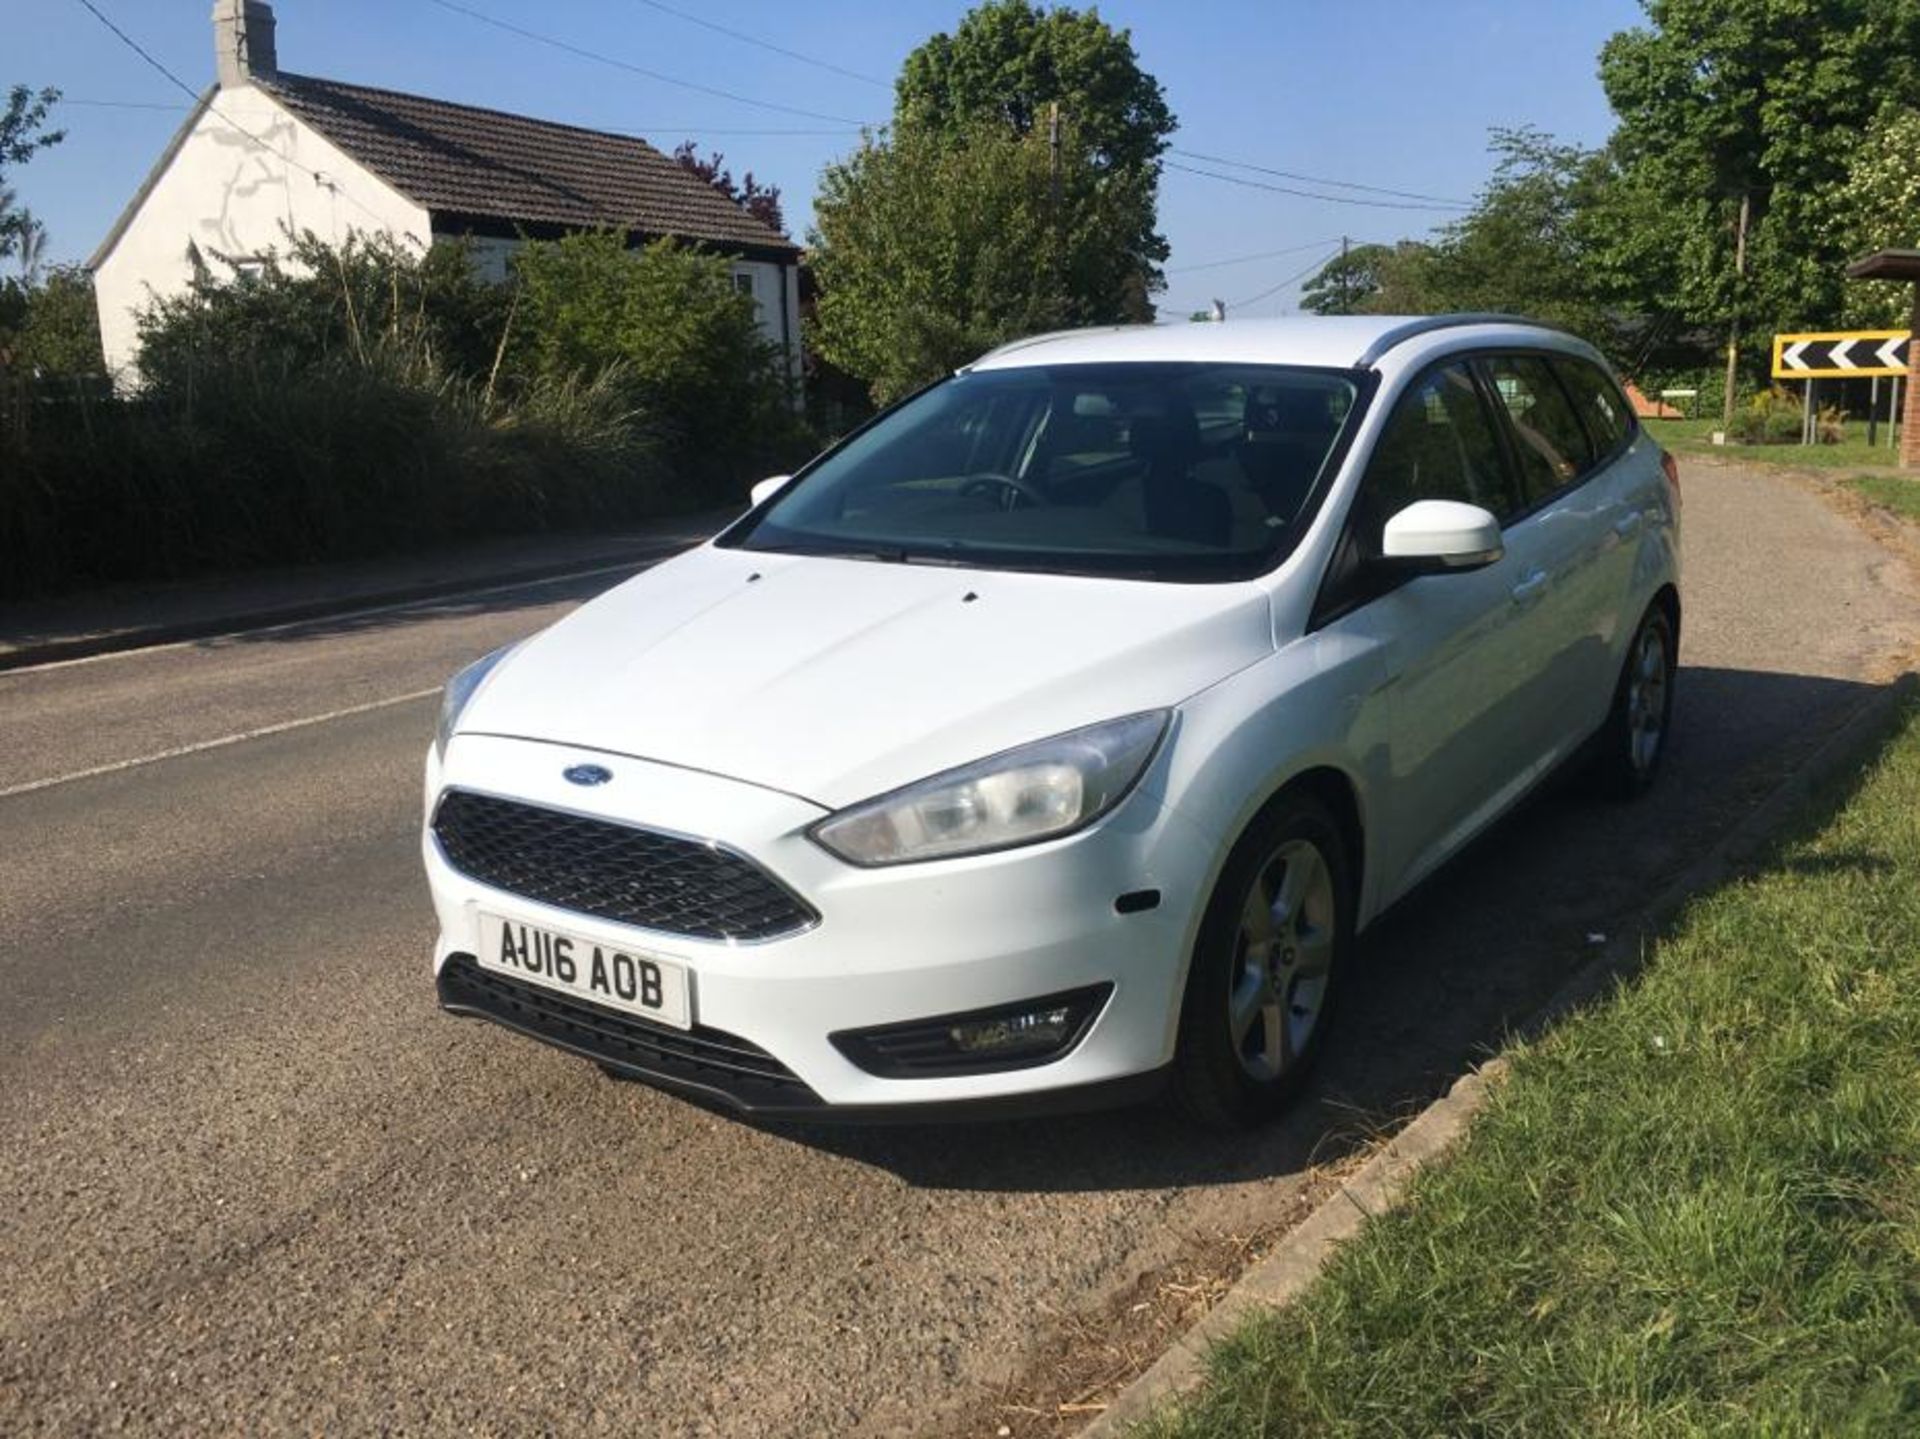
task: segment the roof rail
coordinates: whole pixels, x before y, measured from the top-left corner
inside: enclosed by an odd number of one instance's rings
[[[1356,368],[1370,368],[1389,350],[1417,336],[1439,330],[1469,325],[1488,324],[1517,324],[1554,331],[1557,327],[1520,315],[1497,312],[1460,312],[1415,318],[1384,332],[1372,341],[1356,362]]]
[[[965,374],[981,361],[1072,336],[1151,327],[1141,322],[1125,322],[1112,324],[1071,327],[1029,335],[1006,342],[983,354],[974,361],[959,367],[953,372],[957,375]]]

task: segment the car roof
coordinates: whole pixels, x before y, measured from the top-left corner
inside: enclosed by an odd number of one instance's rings
[[[985,355],[967,369],[985,371],[1042,365],[1156,361],[1284,364],[1345,369],[1372,366],[1389,352],[1409,344],[1420,356],[1469,344],[1544,344],[1590,354],[1592,348],[1561,331],[1513,316],[1460,314],[1437,316],[1313,316],[1116,326],[1056,332],[1013,341]]]

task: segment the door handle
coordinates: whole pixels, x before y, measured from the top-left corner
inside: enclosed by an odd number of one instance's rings
[[[1637,510],[1616,521],[1613,526],[1614,533],[1624,540],[1632,538],[1639,533],[1643,524],[1643,513]]]
[[[1514,586],[1510,591],[1513,602],[1519,605],[1527,605],[1537,600],[1544,591],[1550,580],[1549,574],[1543,570],[1535,570]]]

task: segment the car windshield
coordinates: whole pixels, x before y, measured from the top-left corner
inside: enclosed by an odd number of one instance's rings
[[[1294,545],[1327,478],[1328,461],[1356,406],[1356,377],[1350,372],[1294,367],[1200,363],[1027,366],[961,374],[928,389],[831,452],[724,544],[753,550],[1188,580],[1237,578],[1270,568]]]

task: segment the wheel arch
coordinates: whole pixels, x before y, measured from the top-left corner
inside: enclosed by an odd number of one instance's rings
[[[1661,585],[1654,595],[1651,603],[1660,607],[1666,614],[1673,630],[1674,646],[1677,653],[1682,629],[1682,608],[1680,595],[1676,584],[1669,580]]]

